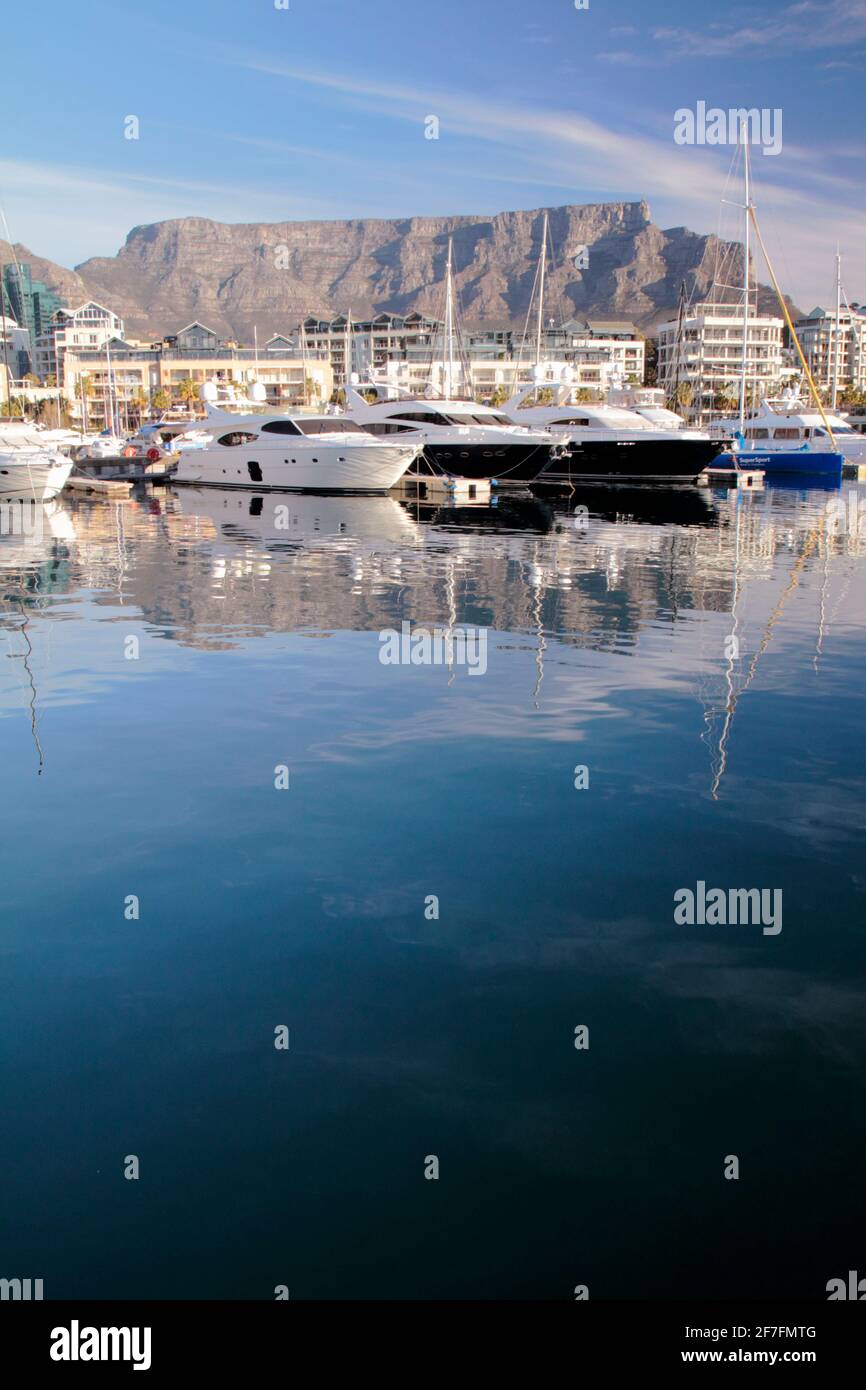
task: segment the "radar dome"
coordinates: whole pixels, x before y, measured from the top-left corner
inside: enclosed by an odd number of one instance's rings
[[[265,386],[261,382],[256,382],[250,387],[249,395],[250,399],[256,402],[262,403],[266,401],[267,395]]]
[[[205,381],[199,388],[199,398],[210,403],[217,401],[218,397],[218,391],[216,385],[213,381]]]

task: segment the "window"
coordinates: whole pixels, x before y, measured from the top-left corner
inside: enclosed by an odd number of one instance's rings
[[[257,437],[255,433],[236,431],[225,435],[219,438],[218,443],[223,446],[230,447],[234,447],[255,441]]]
[[[774,429],[773,435],[774,439],[791,440],[799,440],[800,436],[800,432],[798,428],[791,428],[785,427]]]
[[[411,426],[389,421],[375,421],[369,422],[365,425],[365,431],[372,434],[379,435],[386,435],[415,433],[415,429]]]
[[[751,428],[746,430],[746,437],[752,440],[756,440],[760,439],[765,440],[769,438],[769,431],[765,428]]]
[[[550,422],[553,426],[577,426],[588,427],[591,421],[585,417],[567,417]]]
[[[269,422],[263,425],[262,432],[267,433],[291,435],[297,436],[303,433],[294,422],[290,420],[279,420]]]
[[[344,433],[354,433],[363,435],[365,431],[361,426],[352,420],[342,417],[333,417],[331,418],[300,418],[299,423],[300,432],[306,435],[316,435]]]
[[[401,412],[398,418],[403,421],[415,421],[427,425],[448,426],[450,422],[446,417],[434,411],[428,411],[424,412]]]

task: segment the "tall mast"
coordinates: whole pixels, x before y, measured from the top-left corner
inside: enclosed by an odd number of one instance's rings
[[[543,222],[543,228],[542,245],[539,272],[539,292],[537,322],[536,349],[535,363],[539,366],[541,359],[541,352],[546,265],[546,257],[548,233],[548,214],[545,210]]]
[[[448,244],[446,274],[446,322],[447,356],[448,367],[445,394],[446,398],[450,398],[453,391],[453,294],[452,271],[452,239],[449,235]]]
[[[744,118],[741,128],[741,136],[743,147],[745,186],[745,203],[743,305],[743,325],[742,358],[739,409],[739,433],[744,436],[746,407],[749,330],[749,297],[750,233],[751,197],[748,134],[747,122]]]
[[[839,382],[840,364],[841,330],[840,326],[841,306],[841,255],[837,247],[836,264],[836,310],[834,340],[834,361],[831,402],[831,410],[836,411]]]

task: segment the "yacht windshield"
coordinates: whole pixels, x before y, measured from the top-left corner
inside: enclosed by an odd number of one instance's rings
[[[302,433],[306,435],[339,434],[349,433],[364,434],[364,429],[354,421],[344,417],[316,418],[307,418],[299,417],[296,422]]]
[[[505,416],[491,412],[485,413],[470,413],[458,415],[451,414],[447,416],[448,423],[457,426],[481,426],[492,427],[511,426],[512,422]]]

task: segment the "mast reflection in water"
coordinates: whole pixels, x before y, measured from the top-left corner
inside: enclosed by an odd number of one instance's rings
[[[268,1297],[282,1283],[297,1297],[557,1297],[587,1283],[592,1297],[822,1296],[827,1278],[859,1255],[850,1242],[864,1134],[863,830],[864,528],[828,524],[828,492],[791,489],[755,493],[588,488],[566,500],[503,496],[491,507],[438,507],[394,500],[201,492],[58,505],[38,537],[0,536],[4,907],[2,1048],[4,1273],[35,1271],[52,1297]],[[784,932],[674,926],[673,892],[695,882],[784,890]],[[486,633],[484,678],[457,665],[383,666],[378,633],[403,625]],[[141,1181],[123,1181],[124,1155],[140,1156]],[[741,1182],[721,1178],[728,1153],[740,1155]],[[425,1156],[439,1156],[440,1181],[424,1181]],[[291,1033],[288,1052],[272,1045],[281,1024]],[[578,1026],[589,1028],[589,1051],[573,1047]]]

